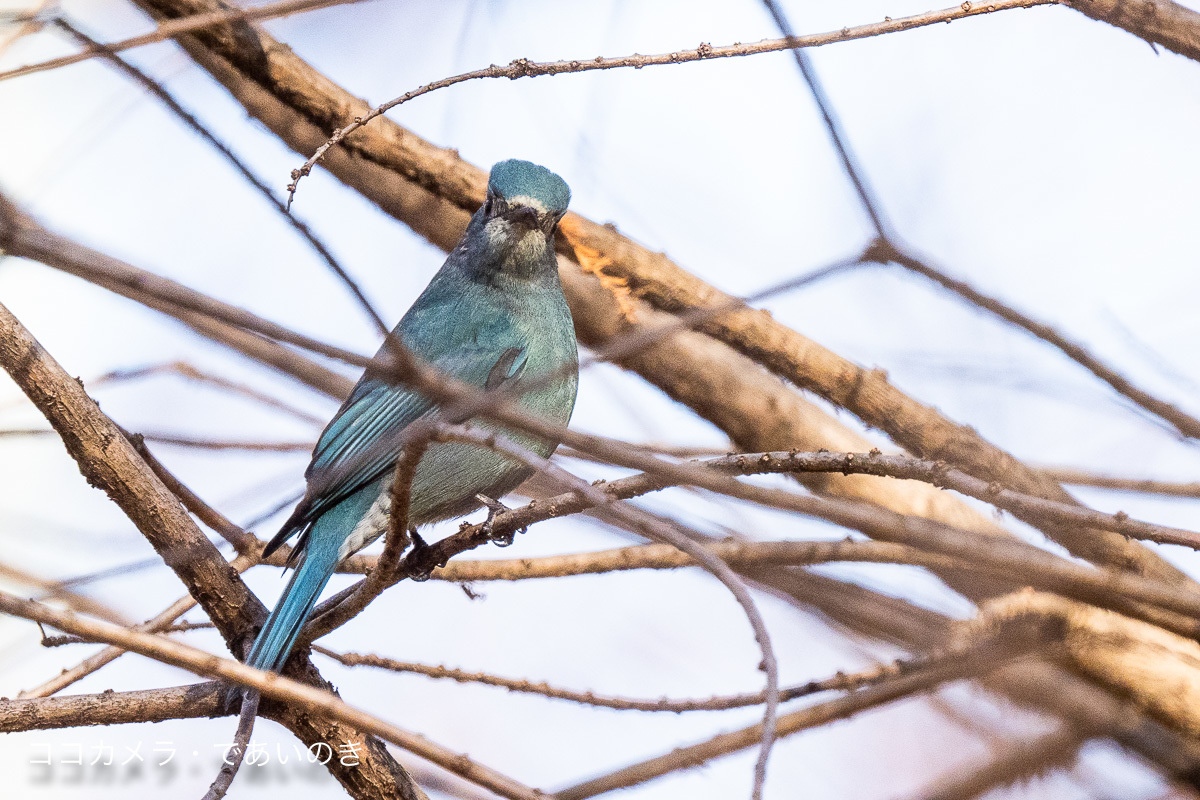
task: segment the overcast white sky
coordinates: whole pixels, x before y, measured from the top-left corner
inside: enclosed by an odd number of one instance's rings
[[[902,237],[953,274],[1066,332],[1153,392],[1198,414],[1199,253],[1200,66],[1063,7],[1037,7],[817,49],[811,55],[887,214]],[[787,53],[663,68],[465,84],[417,100],[392,114],[399,123],[483,166],[514,156],[556,169],[572,185],[574,210],[619,228],[725,290],[743,295],[861,250],[871,232]],[[94,247],[318,337],[368,354],[377,346],[375,331],[313,253],[210,147],[112,69],[97,60],[0,84],[0,186],[51,227]],[[328,645],[634,696],[698,696],[758,688],[757,654],[740,610],[716,583],[702,574],[635,574],[479,587],[486,600],[434,582],[401,584],[328,641]],[[1196,480],[1199,454],[1058,353],[910,276],[876,267],[847,274],[766,304],[781,320],[858,363],[885,368],[896,384],[1022,458],[1133,475]],[[342,85],[376,103],[434,79],[493,63],[655,52],[775,36],[758,2],[408,2],[376,0],[265,23],[272,33]],[[551,789],[753,720],[755,711],[665,716],[592,710],[488,689],[344,668],[316,659],[347,699],[535,786]],[[71,373],[90,381],[111,370],[182,360],[275,394],[327,419],[337,403],[257,369],[152,312],[35,263],[0,260],[0,297]],[[768,797],[901,798],[985,751],[986,740],[941,706],[919,699],[779,743],[772,761]],[[0,740],[0,765],[25,797],[191,796],[201,791],[234,724],[226,719],[7,736]],[[146,542],[102,495],[87,486],[55,438],[0,438],[0,560],[52,578],[66,578],[153,555]],[[303,183],[295,209],[328,243],[390,321],[399,318],[444,256],[321,171]],[[129,429],[261,440],[312,440],[320,428],[169,376],[94,389],[104,410]],[[301,159],[281,146],[171,43],[128,52],[280,191]],[[636,378],[605,366],[585,374],[573,426],[631,439],[723,445],[720,433]],[[208,453],[159,446],[161,457],[204,497],[242,523],[300,489],[307,454]],[[893,652],[856,643],[788,606],[763,598],[787,682],[860,668]],[[1152,798],[1164,789],[1153,775],[1097,744],[1074,775],[997,796]],[[33,625],[0,619],[0,696],[40,683],[94,648],[41,649]],[[843,536],[830,527],[674,494],[653,501],[712,531],[726,525],[762,538]],[[753,752],[626,792],[627,798],[734,798],[748,793]],[[138,620],[154,615],[182,592],[173,574],[163,566],[92,584],[87,591]],[[813,33],[936,7],[898,1],[786,3],[796,30]],[[540,524],[498,557],[598,549],[628,540],[584,521]],[[245,771],[230,796],[342,797],[328,776],[277,766]],[[968,605],[912,569],[837,568],[836,572],[959,616]],[[67,747],[134,746],[149,760],[157,742],[171,742],[174,770],[147,765],[144,774],[62,766]],[[66,13],[100,40],[116,40],[149,29],[147,19],[122,1],[63,2]],[[83,692],[185,683],[187,674],[128,656],[69,690]],[[1094,506],[1195,528],[1195,503],[1079,491]],[[939,696],[1000,732],[1028,733],[1028,720],[959,686]],[[26,37],[0,59],[0,70],[72,50],[58,34]],[[0,378],[0,429],[36,426],[40,419],[6,377]],[[253,571],[247,580],[270,600],[283,587],[278,572]],[[294,739],[262,720],[254,738],[287,753]],[[29,759],[49,742],[57,765],[47,778]],[[1189,553],[1163,551],[1195,575],[1200,564]],[[217,649],[219,639],[198,631],[187,639]]]

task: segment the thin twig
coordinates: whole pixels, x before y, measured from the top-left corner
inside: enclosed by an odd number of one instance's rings
[[[129,381],[160,374],[177,375],[187,380],[211,385],[233,394],[245,397],[268,407],[282,411],[314,425],[323,426],[327,420],[271,395],[244,384],[204,371],[185,361],[174,361],[165,363],[127,369],[114,370],[86,383],[93,388],[110,383]]]
[[[965,3],[957,7],[893,19],[878,23],[843,28],[838,31],[780,39],[764,40],[757,43],[714,46],[705,42],[695,48],[655,55],[635,55],[549,62],[534,62],[524,58],[516,59],[506,66],[493,65],[429,83],[378,106],[339,129],[299,168],[293,171],[287,204],[290,209],[300,179],[307,176],[328,150],[354,131],[393,108],[428,93],[470,80],[502,78],[513,79],[590,71],[680,64],[696,61],[771,53],[798,47],[814,47],[836,42],[856,40],[1003,10],[1055,3],[1059,0],[996,0],[985,5]]]
[[[785,14],[776,0],[762,0],[783,36],[785,44],[791,51],[803,78],[813,97],[843,168],[853,185],[863,208],[869,218],[877,237],[887,239],[889,227],[886,223],[879,203],[869,185],[864,172],[857,165],[857,160],[850,149],[846,135],[828,97],[825,93],[810,58],[803,48],[807,46],[803,39],[796,36]],[[992,5],[985,6],[964,2],[963,9],[982,7],[992,11]]]
[[[430,678],[451,680],[462,683],[475,683],[592,706],[616,710],[681,713],[695,711],[722,711],[763,704],[766,692],[711,697],[700,699],[643,699],[600,695],[593,692],[580,692],[522,679],[507,678],[486,673],[401,661],[372,654],[339,653],[315,644],[313,649],[348,667],[364,666],[398,672],[419,674]],[[933,655],[917,659],[897,661],[850,674],[840,672],[832,677],[780,689],[780,701],[784,702],[824,692],[857,690],[897,675],[920,669]]]
[[[1076,759],[1080,747],[1087,742],[1092,732],[1064,725],[1029,741],[1013,742],[996,753],[989,754],[986,764],[976,767],[958,768],[950,775],[914,796],[923,800],[972,800],[999,787],[1025,781],[1054,769],[1068,766]]]
[[[891,262],[924,277],[979,308],[1049,344],[1107,384],[1116,392],[1147,412],[1167,422],[1182,435],[1194,439],[1200,439],[1200,420],[1173,404],[1158,398],[1137,386],[1129,379],[1097,358],[1084,346],[1070,339],[1052,326],[1038,321],[995,298],[985,294],[964,281],[950,276],[943,270],[931,266],[927,259],[918,258],[907,251],[889,243],[870,251],[872,259],[884,263]]]
[[[143,439],[158,443],[191,449],[225,451],[238,451],[271,453],[312,452],[314,445],[313,441],[280,442],[213,439],[159,432],[143,432],[139,434]],[[52,429],[30,428],[0,429],[0,437],[22,437],[55,436],[56,432]]]
[[[996,299],[980,292],[965,282],[951,277],[908,251],[887,223],[881,205],[870,188],[865,171],[853,152],[831,101],[824,91],[802,40],[795,37],[789,22],[777,0],[762,0],[793,52],[798,68],[814,99],[841,164],[874,228],[876,241],[868,257],[881,263],[893,262],[932,281],[982,309],[1050,344],[1141,408],[1167,421],[1186,437],[1200,438],[1200,421],[1169,402],[1164,401],[1137,387],[1127,378],[1103,363],[1082,346],[1068,339],[1051,326],[1037,321]]]

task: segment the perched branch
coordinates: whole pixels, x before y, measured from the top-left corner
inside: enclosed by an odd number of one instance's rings
[[[743,580],[726,564],[680,530],[678,526],[665,523],[653,515],[626,503],[615,501],[598,488],[490,430],[486,434],[462,425],[441,425],[437,430],[436,439],[440,441],[464,441],[488,448],[532,467],[589,499],[593,504],[602,505],[629,530],[670,545],[685,553],[726,587],[741,607],[749,623],[762,656],[759,668],[766,676],[763,721],[759,727],[760,749],[754,772],[754,779],[751,796],[755,800],[761,799],[765,781],[767,764],[776,734],[777,710],[780,699],[777,661],[767,628],[756,603]]]
[[[429,446],[429,434],[425,433],[409,442],[397,463],[389,490],[390,506],[383,553],[375,560],[365,580],[356,585],[345,598],[327,603],[328,610],[314,612],[306,625],[306,634],[301,636],[301,641],[309,641],[343,624],[366,608],[369,603],[404,576],[400,570],[402,553],[412,541],[408,529],[412,482],[419,462]]]

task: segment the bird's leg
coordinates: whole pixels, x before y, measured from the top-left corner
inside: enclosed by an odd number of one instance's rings
[[[513,543],[515,535],[518,531],[499,534],[494,532],[493,525],[494,520],[499,514],[511,510],[499,501],[482,494],[477,494],[475,498],[488,508],[488,516],[482,524],[482,532],[499,547],[507,547]]]

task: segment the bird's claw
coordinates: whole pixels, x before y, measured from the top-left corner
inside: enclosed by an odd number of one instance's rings
[[[495,533],[493,524],[496,516],[511,509],[498,501],[483,494],[477,494],[475,498],[488,508],[488,516],[480,527],[486,537],[499,547],[506,547],[513,544],[516,531],[512,531],[505,533]]]

